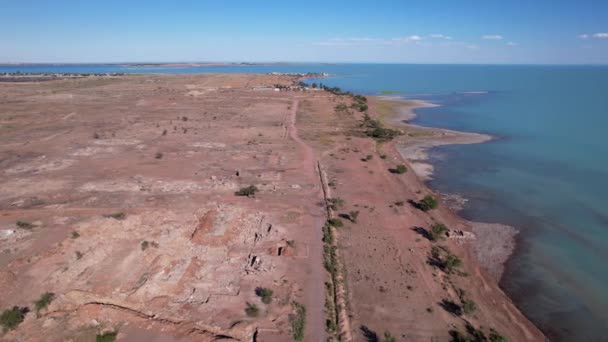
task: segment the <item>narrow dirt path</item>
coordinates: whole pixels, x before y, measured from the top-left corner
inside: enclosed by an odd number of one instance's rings
[[[323,210],[314,204],[323,200],[322,188],[318,185],[318,176],[316,172],[316,159],[314,150],[299,137],[296,123],[299,100],[294,98],[286,125],[288,135],[298,146],[300,160],[302,168],[311,184],[316,184],[312,194],[314,197],[309,205],[310,213],[314,218],[314,224],[310,229],[309,260],[311,272],[309,281],[308,298],[306,298],[307,319],[305,334],[305,341],[326,341],[325,326],[325,314],[324,310],[326,273],[323,267],[323,257],[322,228],[325,222],[325,216]]]

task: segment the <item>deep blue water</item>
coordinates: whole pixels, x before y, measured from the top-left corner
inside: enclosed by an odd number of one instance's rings
[[[359,93],[376,94],[383,90],[396,91],[406,97],[424,99],[444,106],[420,109],[415,124],[488,133],[498,138],[486,144],[447,146],[434,149],[431,156],[436,168],[435,179],[429,184],[439,191],[464,195],[470,201],[462,213],[467,219],[510,224],[520,229],[518,251],[509,262],[501,285],[523,311],[555,341],[605,341],[608,334],[608,184],[608,140],[605,133],[608,123],[608,66],[509,66],[455,65],[378,65],[346,64],[335,65],[301,64],[302,65],[175,68],[125,68],[115,65],[45,66],[0,67],[0,72],[11,71],[177,73],[212,72],[326,72],[337,76],[317,81]]]

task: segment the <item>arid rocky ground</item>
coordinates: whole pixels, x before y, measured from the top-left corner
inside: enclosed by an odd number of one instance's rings
[[[306,307],[304,341],[338,340],[371,341],[389,331],[399,341],[448,341],[450,329],[466,333],[466,323],[490,335],[490,327],[513,341],[543,341],[543,335],[520,314],[487,273],[478,266],[465,242],[455,238],[431,243],[419,230],[439,221],[453,229],[470,230],[470,226],[441,205],[427,214],[409,204],[431,193],[413,172],[394,174],[387,170],[403,163],[392,142],[381,144],[361,133],[362,113],[354,108],[334,110],[340,102],[350,106],[352,97],[321,91],[271,91],[254,87],[293,83],[297,79],[287,76],[253,75],[142,75],[118,77],[92,77],[42,82],[0,83],[0,310],[27,306],[31,310],[16,328],[3,332],[0,338],[9,341],[91,341],[104,332],[117,332],[117,341],[290,341],[300,320],[297,307]],[[322,237],[327,214],[323,200],[342,198],[330,215],[359,211],[357,220],[340,219],[345,226],[331,229],[336,254],[335,273],[326,272],[328,241]],[[449,273],[429,263],[432,245],[447,247],[463,261],[457,272]],[[386,107],[379,99],[368,99],[372,117],[385,115]],[[55,294],[49,305],[36,312],[34,302],[47,292]],[[255,290],[259,287],[273,289],[272,303],[263,303]],[[235,196],[235,192],[252,184],[260,190],[253,197]],[[475,301],[475,311],[454,314],[466,299]],[[397,141],[419,138],[418,129],[404,126],[405,133]],[[337,326],[326,330],[326,321],[335,319]],[[333,284],[329,302],[326,282]]]

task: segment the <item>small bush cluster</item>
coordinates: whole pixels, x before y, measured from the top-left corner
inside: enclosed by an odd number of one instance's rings
[[[259,287],[255,289],[255,291],[256,295],[261,298],[261,301],[265,304],[269,304],[272,302],[273,290],[268,288],[263,288]]]
[[[378,120],[373,119],[367,114],[365,114],[362,125],[361,125],[364,129],[364,134],[380,142],[385,142],[389,141],[402,134],[400,131],[383,127],[382,123]]]
[[[431,253],[429,259],[429,263],[442,269],[447,273],[452,273],[456,269],[462,265],[462,260],[458,257],[450,252],[447,248],[440,248],[436,246],[432,246]]]
[[[259,314],[259,309],[257,306],[257,305],[251,303],[247,303],[245,310],[246,315],[250,317],[257,317]]]
[[[50,292],[46,292],[37,300],[34,303],[36,310],[37,313],[46,308],[55,298],[55,294]]]
[[[250,185],[250,186],[242,188],[236,192],[235,193],[236,196],[242,196],[251,197],[249,198],[255,197],[255,193],[259,191],[259,189],[254,185]]]
[[[327,207],[330,209],[335,211],[340,209],[344,204],[344,200],[340,198],[331,198],[327,200]]]
[[[103,215],[106,218],[112,218],[118,220],[123,220],[126,218],[126,214],[123,212],[117,212],[119,213],[115,213]]]
[[[339,228],[344,226],[343,221],[338,218],[331,218],[327,220],[327,224],[328,224],[333,227]]]
[[[304,305],[294,301],[292,304],[293,309],[295,310],[295,314],[291,315],[290,316],[291,325],[292,329],[292,335],[295,341],[303,341],[304,337],[306,310]]]
[[[96,342],[113,342],[115,341],[117,336],[117,332],[111,331],[113,332],[107,332],[100,334],[96,335]]]
[[[334,107],[335,112],[337,113],[346,112],[348,111],[348,107],[344,103],[340,103]]]
[[[3,311],[2,315],[0,315],[0,324],[3,328],[4,331],[15,329],[25,319],[25,315],[29,312],[29,308],[15,306],[11,309],[7,309]]]
[[[428,211],[432,209],[436,209],[438,207],[438,203],[436,199],[432,196],[430,195],[426,195],[418,204],[418,208],[423,211]]]
[[[431,226],[430,230],[428,232],[428,236],[429,240],[434,241],[436,241],[445,238],[445,235],[448,230],[448,228],[443,224],[438,223]]]
[[[403,174],[407,172],[407,167],[401,163],[394,168],[389,169],[389,172],[396,174]]]
[[[28,230],[33,228],[34,226],[34,225],[28,222],[24,221],[17,221],[16,224],[16,226],[22,229],[28,229]]]
[[[466,325],[466,333],[463,333],[457,330],[452,330],[449,332],[451,337],[451,342],[507,342],[507,338],[497,332],[495,329],[491,328],[488,335],[481,329],[477,329],[468,322]]]

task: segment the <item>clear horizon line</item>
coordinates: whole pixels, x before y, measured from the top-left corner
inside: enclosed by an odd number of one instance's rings
[[[400,62],[378,61],[145,61],[103,62],[98,61],[96,62],[0,62],[0,66],[40,65],[120,65],[124,64],[128,65],[139,64],[156,64],[160,65],[165,64],[221,64],[238,64],[245,65],[250,64],[254,65],[270,64],[274,65],[285,64],[362,64],[395,65],[528,65],[535,66],[550,65],[599,66],[608,65],[608,62],[602,63],[587,63],[583,62],[555,63],[550,62],[546,63],[542,62],[508,62],[492,62],[478,63],[456,62]]]

